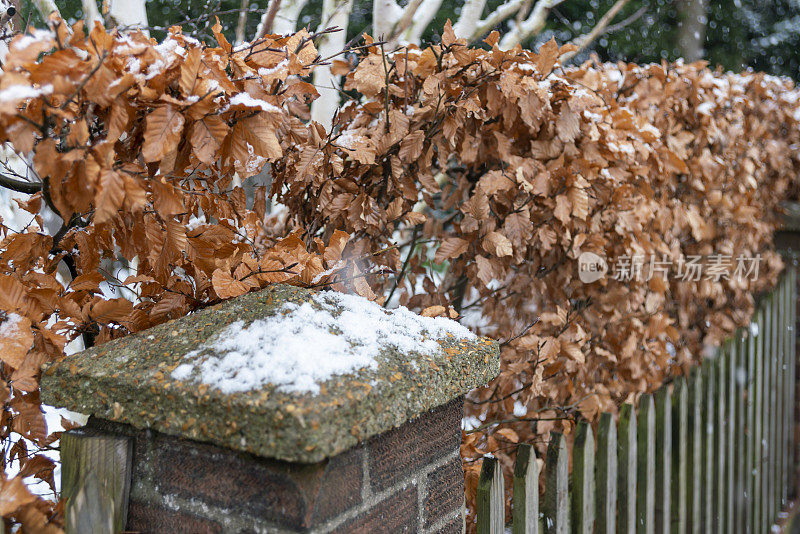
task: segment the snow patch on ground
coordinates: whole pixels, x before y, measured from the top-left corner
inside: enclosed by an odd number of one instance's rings
[[[382,349],[393,348],[402,353],[434,354],[442,349],[436,340],[450,337],[473,339],[477,336],[456,322],[442,317],[430,318],[416,315],[403,306],[390,311],[361,297],[332,292],[314,294],[313,303],[285,303],[277,315],[255,321],[248,325],[241,321],[232,323],[204,346],[185,355],[187,361],[173,370],[172,377],[182,381],[202,382],[227,393],[254,390],[273,383],[281,391],[299,393],[319,393],[319,384],[335,376],[366,368],[377,369],[377,357]]]

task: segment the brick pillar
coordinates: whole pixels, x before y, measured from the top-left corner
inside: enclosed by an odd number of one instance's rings
[[[399,532],[441,534],[461,534],[464,520],[464,481],[459,451],[463,396],[335,456],[317,463],[301,463],[273,460],[101,419],[93,418],[78,433],[132,438],[133,442],[132,475],[127,530],[144,533],[176,533],[281,532],[347,533]]]
[[[319,294],[286,286],[276,286],[71,356],[47,369],[42,378],[43,402],[93,415],[86,427],[66,433],[69,454],[62,455],[68,516],[77,517],[81,491],[100,486],[108,492],[117,515],[129,531],[147,534],[262,533],[393,533],[455,534],[464,532],[464,480],[459,453],[464,393],[493,379],[499,372],[498,343],[471,335],[442,334],[432,348],[429,342],[417,344],[430,352],[400,352],[396,344],[376,352],[374,364],[318,382],[318,390],[292,391],[271,384],[241,391],[227,392],[173,371],[201,350],[212,351],[233,322],[255,322],[265,332],[274,332],[261,322],[296,309],[299,302],[318,303]],[[406,329],[410,318],[406,315],[399,319]],[[303,350],[292,340],[290,350]]]

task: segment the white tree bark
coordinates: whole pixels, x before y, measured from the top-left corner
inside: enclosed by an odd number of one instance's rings
[[[414,15],[412,24],[403,35],[403,41],[410,43],[419,44],[421,41],[421,37],[435,16],[441,6],[442,0],[425,0],[416,11]]]
[[[321,29],[329,27],[339,27],[340,31],[322,35],[317,45],[318,53],[323,59],[342,51],[346,43],[348,23],[353,4],[351,0],[323,0],[323,8]],[[323,65],[314,69],[314,84],[321,96],[313,102],[311,110],[311,118],[326,127],[330,131],[333,117],[340,102],[340,97],[338,89],[339,77],[332,74],[329,65]]]
[[[278,10],[275,16],[271,30],[271,33],[278,34],[287,34],[295,32],[300,13],[308,0],[281,0]],[[260,25],[263,24],[269,10],[266,11]],[[260,26],[257,35],[264,35]],[[277,0],[271,0],[272,3]]]
[[[235,46],[241,45],[245,39],[245,34],[247,22],[247,18],[249,5],[249,0],[241,0],[241,5],[236,29],[235,40]]]
[[[453,31],[457,37],[463,37],[471,40],[480,21],[487,0],[466,0],[463,6],[458,19],[453,26]]]
[[[82,5],[84,17],[83,17],[90,29],[92,27],[95,21],[100,21],[102,24],[102,18],[98,9],[97,5],[96,0],[82,0]]]
[[[681,0],[677,5],[679,12],[679,30],[678,43],[682,56],[685,60],[690,62],[698,60],[703,57],[707,16],[707,4],[706,0]]]
[[[44,19],[47,19],[48,16],[54,12],[60,14],[60,10],[59,9],[53,0],[33,0],[33,3]]]
[[[391,38],[394,29],[396,25],[403,16],[404,9],[397,4],[394,0],[373,0],[373,37],[379,40],[383,40]]]
[[[550,10],[565,0],[538,0],[529,17],[503,36],[499,44],[501,48],[506,49],[512,48],[528,38],[541,32],[545,26]]]
[[[148,26],[148,21],[145,6],[145,0],[108,0],[107,4],[108,8],[108,13],[114,22],[121,27],[136,27],[144,29],[144,32],[149,34],[146,29]]]
[[[470,41],[475,40],[499,24],[519,11],[527,0],[508,0],[499,6],[491,13],[486,18],[479,21],[475,24],[471,33],[460,34],[456,32],[457,37],[463,37]]]

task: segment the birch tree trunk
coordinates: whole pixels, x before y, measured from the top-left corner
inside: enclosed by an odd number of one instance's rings
[[[279,6],[272,25],[271,33],[280,34],[286,34],[295,32],[300,13],[308,0],[271,0],[271,4],[275,2],[279,2]],[[262,36],[264,29],[260,27],[257,33]],[[269,8],[262,19],[262,25],[269,11]]]
[[[82,6],[84,14],[84,20],[88,23],[88,27],[91,28],[96,20],[102,22],[102,18],[98,9],[97,5],[96,0],[82,0]]]
[[[121,27],[138,27],[143,29],[145,33],[149,34],[146,29],[148,26],[148,22],[145,4],[145,0],[109,0],[107,4],[108,6],[108,13],[115,23]]]
[[[323,16],[321,29],[328,27],[339,27],[340,31],[322,35],[317,46],[318,52],[323,59],[342,51],[346,43],[349,17],[352,10],[352,0],[323,0]],[[315,68],[314,75],[314,84],[321,96],[312,104],[311,113],[312,120],[317,121],[330,131],[333,117],[340,101],[339,88],[339,77],[332,74],[328,64]]]
[[[465,37],[471,40],[480,21],[487,0],[467,0],[462,8],[461,13],[457,21],[453,26],[453,31],[457,37]]]
[[[60,14],[60,11],[54,1],[55,0],[33,0],[33,3],[44,19],[46,19],[51,14],[55,12]]]
[[[412,23],[407,31],[402,35],[405,42],[416,44],[420,44],[422,35],[433,19],[441,6],[442,0],[424,0],[416,11],[412,20]],[[373,17],[377,16],[373,13]]]
[[[680,18],[679,25],[678,46],[681,52],[682,57],[687,61],[695,61],[701,59],[704,55],[704,48],[707,14],[707,0],[680,0],[678,3],[679,17]]]

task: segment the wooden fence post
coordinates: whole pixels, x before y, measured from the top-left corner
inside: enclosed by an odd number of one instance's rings
[[[788,502],[793,496],[793,486],[795,482],[793,474],[794,467],[793,462],[793,450],[795,441],[794,434],[795,408],[794,402],[795,380],[795,369],[794,354],[796,335],[794,320],[794,313],[796,304],[794,286],[794,268],[790,263],[787,274],[787,338],[786,342],[787,348],[787,383],[786,400],[787,408],[786,412],[787,426],[787,451],[786,458],[787,466],[786,470],[787,480],[786,484],[787,488],[786,497]]]
[[[587,421],[581,421],[578,425],[573,448],[572,491],[572,531],[577,534],[593,534],[595,519],[595,443],[591,427]]]
[[[715,433],[715,377],[713,361],[707,358],[702,363],[704,387],[703,394],[703,418],[702,429],[703,441],[701,482],[702,480],[702,531],[707,534],[712,534],[714,530],[714,485]]]
[[[687,452],[687,474],[688,478],[687,491],[687,518],[690,534],[701,534],[703,504],[702,495],[703,486],[702,482],[703,472],[703,441],[704,432],[702,411],[703,407],[703,377],[699,369],[695,368],[690,374],[688,395],[689,399],[688,413],[689,441]]]
[[[504,534],[505,513],[504,480],[501,466],[496,458],[484,456],[477,491],[477,534]]]
[[[618,470],[617,457],[617,432],[613,416],[609,413],[603,413],[600,417],[598,428],[596,465],[596,488],[600,494],[601,498],[596,500],[596,533],[601,534],[616,534],[617,493],[617,474]]]
[[[655,433],[655,410],[652,395],[646,394],[640,397],[637,434],[638,438],[637,451],[637,534],[654,534],[655,530]]]
[[[779,349],[777,340],[778,324],[778,307],[779,299],[778,292],[774,290],[771,293],[770,311],[771,319],[771,326],[769,340],[771,347],[770,356],[768,360],[768,368],[770,377],[769,400],[769,413],[768,456],[769,484],[767,490],[770,505],[768,522],[770,527],[774,523],[777,513],[776,487],[778,488],[776,463],[777,457],[777,424],[779,420],[779,405],[777,401],[777,388]]]
[[[736,335],[736,330],[727,345],[727,350],[725,356],[724,379],[726,383],[726,393],[725,428],[726,432],[725,439],[725,481],[724,485],[725,509],[724,523],[732,534],[738,526],[734,523],[734,500],[736,484],[736,478],[735,473],[736,465],[734,461],[737,447],[735,430],[737,421],[736,400]]]
[[[783,507],[788,503],[789,497],[790,472],[791,466],[789,459],[792,440],[791,427],[793,416],[790,400],[791,378],[790,363],[791,345],[793,341],[791,323],[791,292],[789,267],[783,277],[783,304],[781,325],[784,356],[782,363],[783,382],[782,387],[783,416],[782,453],[782,490],[781,499]]]
[[[569,480],[568,466],[569,462],[565,438],[561,433],[552,432],[546,460],[546,481],[544,505],[544,521],[546,534],[567,534],[569,530],[569,490],[568,486]]]
[[[513,534],[539,534],[539,488],[538,484],[539,472],[535,452],[532,446],[528,444],[521,444],[518,449],[514,472],[513,485]]]
[[[792,258],[789,270],[789,291],[790,301],[789,305],[790,313],[789,323],[791,328],[791,332],[789,344],[790,349],[789,368],[790,377],[789,398],[790,410],[789,414],[790,422],[789,430],[791,443],[789,458],[789,476],[790,498],[795,497],[795,491],[798,484],[796,464],[798,460],[798,445],[800,441],[795,442],[796,430],[796,421],[797,399],[796,395],[797,385],[797,340],[798,336],[797,313],[797,269]]]
[[[727,344],[717,350],[717,356],[713,362],[716,388],[716,412],[714,416],[715,427],[714,484],[715,532],[729,532],[730,525],[725,523],[726,513],[725,507],[726,503],[726,473],[727,461],[726,454],[727,422],[726,418],[727,412],[727,355],[728,349]]]
[[[747,472],[746,462],[748,454],[746,434],[747,430],[747,413],[745,405],[745,400],[747,385],[749,379],[747,366],[746,347],[743,330],[739,329],[735,334],[732,352],[731,366],[732,386],[734,390],[733,401],[735,408],[731,413],[734,421],[732,445],[730,451],[733,470],[733,500],[731,504],[733,512],[732,520],[737,533],[746,534],[746,528],[747,486],[746,482]]]
[[[763,380],[761,414],[762,422],[760,467],[761,479],[760,491],[761,495],[760,516],[761,521],[758,532],[766,532],[769,526],[771,511],[771,505],[769,494],[770,475],[768,462],[769,458],[770,425],[772,407],[770,401],[771,380],[770,371],[770,363],[772,359],[772,351],[771,334],[772,330],[771,295],[765,298],[764,327],[761,334],[762,344],[761,360],[760,365],[762,369]]]
[[[780,511],[784,508],[785,468],[784,461],[786,424],[784,424],[786,407],[784,394],[785,386],[785,363],[786,359],[785,340],[785,305],[786,297],[782,277],[778,292],[778,304],[776,330],[776,339],[779,357],[776,366],[777,377],[776,382],[776,398],[779,408],[779,415],[776,425],[776,486],[775,490],[776,508],[775,516],[777,521]]]
[[[655,532],[662,534],[669,534],[671,527],[671,511],[670,502],[672,490],[672,482],[671,478],[672,472],[672,403],[668,385],[664,385],[656,392],[655,403]]]
[[[687,534],[687,484],[689,439],[688,402],[688,391],[686,381],[683,377],[678,377],[674,383],[672,399],[672,448],[673,460],[671,468],[672,473],[671,482],[671,526],[670,531],[674,534]]]
[[[130,491],[133,444],[132,439],[122,436],[102,435],[89,432],[83,428],[63,433],[60,439],[62,466],[62,495],[66,500],[66,534],[84,534],[86,525],[97,524],[99,529],[89,532],[118,533],[124,529],[127,519],[128,500]],[[112,530],[106,530],[106,526],[111,526]]]
[[[618,502],[617,533],[622,534],[635,534],[636,530],[637,472],[637,428],[636,415],[633,405],[626,403],[621,407],[619,419],[618,446]]]
[[[751,325],[751,334],[753,351],[751,357],[754,375],[753,403],[753,427],[751,439],[752,447],[752,461],[751,470],[752,476],[751,507],[752,511],[750,533],[755,534],[760,533],[762,528],[761,519],[762,505],[761,482],[761,467],[763,404],[763,366],[764,310],[761,304],[756,314],[756,320]]]

